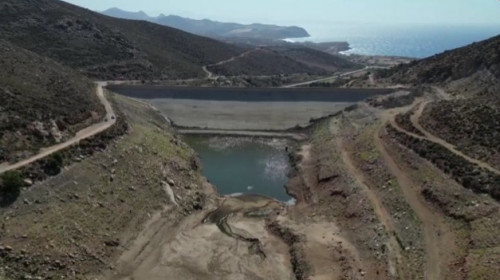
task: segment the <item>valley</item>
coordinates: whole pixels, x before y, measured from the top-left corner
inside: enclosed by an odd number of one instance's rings
[[[282,279],[298,280],[497,279],[500,272],[500,171],[499,132],[500,36],[419,60],[398,57],[338,55],[337,44],[271,44],[272,38],[291,31],[308,33],[294,27],[252,25],[252,42],[266,42],[258,46],[245,44],[246,36],[213,35],[211,39],[155,23],[179,18],[162,16],[152,18],[142,13],[125,14],[138,20],[112,18],[59,0],[6,0],[0,7],[0,120],[0,279],[89,279],[110,280],[211,279]],[[204,21],[208,27],[226,25],[216,21]],[[182,19],[200,31],[197,20]],[[107,14],[124,14],[122,10],[107,10]]]

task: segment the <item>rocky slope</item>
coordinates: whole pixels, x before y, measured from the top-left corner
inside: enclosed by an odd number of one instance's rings
[[[272,51],[276,51],[285,56],[289,57],[310,67],[323,69],[330,72],[343,71],[358,69],[364,67],[359,64],[357,64],[341,56],[328,54],[324,51],[302,46],[297,47],[295,46],[285,46],[281,47],[271,47]]]
[[[277,75],[300,73],[306,73],[310,75],[324,75],[328,73],[328,71],[319,67],[314,66],[310,66],[302,62],[297,61],[286,55],[279,52],[264,48],[259,48],[233,60],[226,63],[212,65],[208,66],[208,70],[218,75],[229,76],[237,76],[248,75],[252,76]]]
[[[444,139],[472,157],[486,161],[499,168],[500,160],[497,141],[500,128],[498,121],[498,114],[500,107],[500,35],[487,40],[421,60],[398,66],[378,74],[382,81],[390,83],[415,84],[436,84],[444,89],[436,88],[434,89],[448,100],[442,100],[430,104],[426,107],[421,119],[422,124],[429,132]]]
[[[101,120],[104,114],[104,109],[98,100],[95,91],[95,85],[76,71],[63,66],[54,61],[18,47],[0,39],[0,100],[0,162],[11,161],[21,158],[25,158],[42,147],[62,141],[80,129]]]
[[[203,181],[198,172],[198,165],[194,152],[177,138],[164,118],[146,105],[117,96],[113,104],[120,113],[120,118],[128,124],[128,133],[119,138],[111,136],[114,140],[105,145],[102,141],[91,152],[86,142],[68,152],[63,156],[78,158],[58,175],[39,182],[33,187],[24,189],[17,200],[11,205],[0,208],[2,223],[0,234],[0,275],[5,274],[11,279],[32,279],[37,276],[46,279],[94,279],[110,267],[129,243],[134,240],[151,214],[163,209],[176,207],[167,214],[169,221],[174,222],[204,206]],[[31,167],[23,172],[31,172]]]
[[[101,79],[153,79],[203,76],[202,65],[214,63],[242,52],[239,48],[210,39],[197,36],[174,29],[146,22],[139,22],[108,17],[58,0],[41,0],[29,1],[5,0],[0,5],[0,36],[17,45],[81,71],[89,76]]]
[[[188,33],[172,28],[145,21],[137,21],[114,18],[97,13],[57,0],[14,1],[6,0],[0,6],[0,34],[3,38],[20,47],[27,49],[40,55],[49,57],[60,63],[78,70],[91,77],[103,80],[146,80],[192,78],[201,78],[205,76],[202,66],[216,63],[244,53],[247,49]],[[272,66],[271,62],[256,59],[245,67],[254,71]],[[297,62],[291,59],[283,65],[292,69]],[[278,55],[270,60],[280,59]]]
[[[480,81],[467,80],[469,91],[477,92],[482,91],[481,95],[498,93],[500,85],[500,35],[487,40],[469,45],[465,47],[445,52],[425,59],[414,61],[408,64],[398,66],[386,71],[382,71],[379,76],[386,78],[395,83],[415,84],[432,83],[448,83],[463,80],[469,78],[479,79]]]

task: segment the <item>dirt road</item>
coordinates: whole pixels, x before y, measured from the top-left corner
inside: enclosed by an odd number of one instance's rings
[[[96,93],[100,101],[105,108],[106,112],[105,118],[99,123],[90,126],[77,132],[75,136],[65,142],[42,149],[39,153],[27,159],[18,162],[13,164],[5,164],[0,166],[0,174],[8,171],[17,169],[23,167],[43,158],[48,156],[54,153],[67,148],[77,143],[82,140],[93,136],[102,132],[113,125],[116,121],[115,114],[113,110],[111,105],[104,95],[103,91],[103,87],[107,85],[107,82],[96,82],[97,86]]]
[[[309,85],[314,83],[328,81],[334,79],[351,75],[359,73],[366,71],[370,69],[387,69],[387,67],[366,66],[365,68],[340,74],[336,74],[336,75],[324,78],[309,81],[298,83],[282,86],[282,88],[291,88],[296,87]]]
[[[259,50],[259,48],[257,48],[243,53],[237,56],[232,57],[226,60],[221,61],[210,65],[206,65],[202,67],[202,69],[206,74],[207,75],[206,79],[213,80],[217,79],[219,76],[216,75],[208,69],[208,67],[213,66],[219,66],[233,61],[237,59],[242,58],[255,51]]]
[[[400,127],[395,120],[397,114],[409,112],[420,105],[419,109],[414,113],[411,118],[414,125],[417,124],[425,106],[429,101],[418,98],[410,105],[405,107],[389,110],[382,112],[382,120],[381,124],[376,131],[373,139],[375,146],[379,153],[388,170],[396,179],[401,189],[405,199],[421,221],[424,234],[425,249],[426,257],[425,279],[443,279],[443,273],[446,268],[454,259],[455,237],[442,216],[423,201],[421,194],[421,188],[410,179],[407,174],[393,158],[381,138],[381,132],[387,123],[397,130],[410,136],[419,139],[432,141],[436,143],[442,144],[432,140],[438,140],[415,134]],[[446,98],[449,96],[443,91],[438,91],[439,97]],[[445,148],[454,148],[448,144]],[[416,128],[420,130],[422,129],[419,124]]]
[[[500,170],[494,168],[487,163],[470,157],[461,152],[462,151],[457,150],[455,146],[436,136],[427,131],[420,123],[419,121],[421,117],[426,106],[430,102],[424,102],[419,105],[419,107],[411,117],[411,121],[414,127],[420,131],[425,137],[422,138],[440,145],[444,147],[453,153],[463,158],[471,163],[476,165],[500,176]]]
[[[454,237],[451,230],[447,227],[445,221],[437,212],[432,210],[422,199],[420,193],[421,189],[414,184],[406,174],[398,165],[386,149],[384,143],[382,142],[380,132],[383,127],[382,125],[374,135],[374,143],[382,158],[387,168],[396,179],[401,189],[405,199],[416,214],[421,222],[424,235],[426,258],[425,279],[442,279],[442,271],[453,257]]]
[[[394,276],[397,272],[397,264],[404,263],[403,255],[395,235],[395,231],[392,219],[376,192],[369,187],[366,182],[366,179],[361,170],[356,167],[349,154],[343,146],[342,139],[339,137],[337,141],[338,151],[341,151],[341,158],[347,170],[353,177],[356,182],[362,189],[374,210],[375,213],[388,234],[389,244],[387,244],[393,261],[391,264],[391,272]]]

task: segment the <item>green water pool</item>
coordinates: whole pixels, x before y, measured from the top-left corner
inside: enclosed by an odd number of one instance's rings
[[[286,193],[284,186],[288,180],[288,174],[290,167],[287,151],[287,147],[291,144],[289,140],[281,139],[261,138],[205,136],[185,135],[184,139],[199,155],[202,165],[202,173],[212,184],[216,186],[219,193],[223,195],[254,194],[262,195],[274,198],[281,201],[287,202],[291,201],[291,197]]]

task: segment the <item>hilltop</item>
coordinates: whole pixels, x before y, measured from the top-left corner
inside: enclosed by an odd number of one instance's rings
[[[195,34],[215,38],[241,38],[264,39],[269,39],[276,40],[290,38],[301,38],[310,36],[306,30],[300,27],[294,26],[284,26],[260,24],[247,24],[229,23],[214,21],[207,19],[197,20],[174,15],[170,15],[166,16],[162,14],[157,17],[151,17],[142,11],[138,12],[130,12],[122,10],[118,8],[111,8],[102,12],[103,14],[119,18],[138,20],[145,20],[178,29]]]
[[[113,7],[115,8],[110,8],[106,10],[101,12],[102,14],[118,18],[136,20],[142,20],[153,21],[154,17],[151,17],[148,15],[143,11],[135,12],[131,12],[119,9],[120,8]]]
[[[400,65],[389,70],[380,72],[380,77],[396,83],[415,84],[435,83],[444,84],[453,82],[456,84],[462,84],[467,86],[463,90],[468,90],[471,94],[476,93],[497,95],[500,88],[500,35],[487,40],[469,45],[461,48],[444,52],[425,59],[414,61],[408,64]]]

